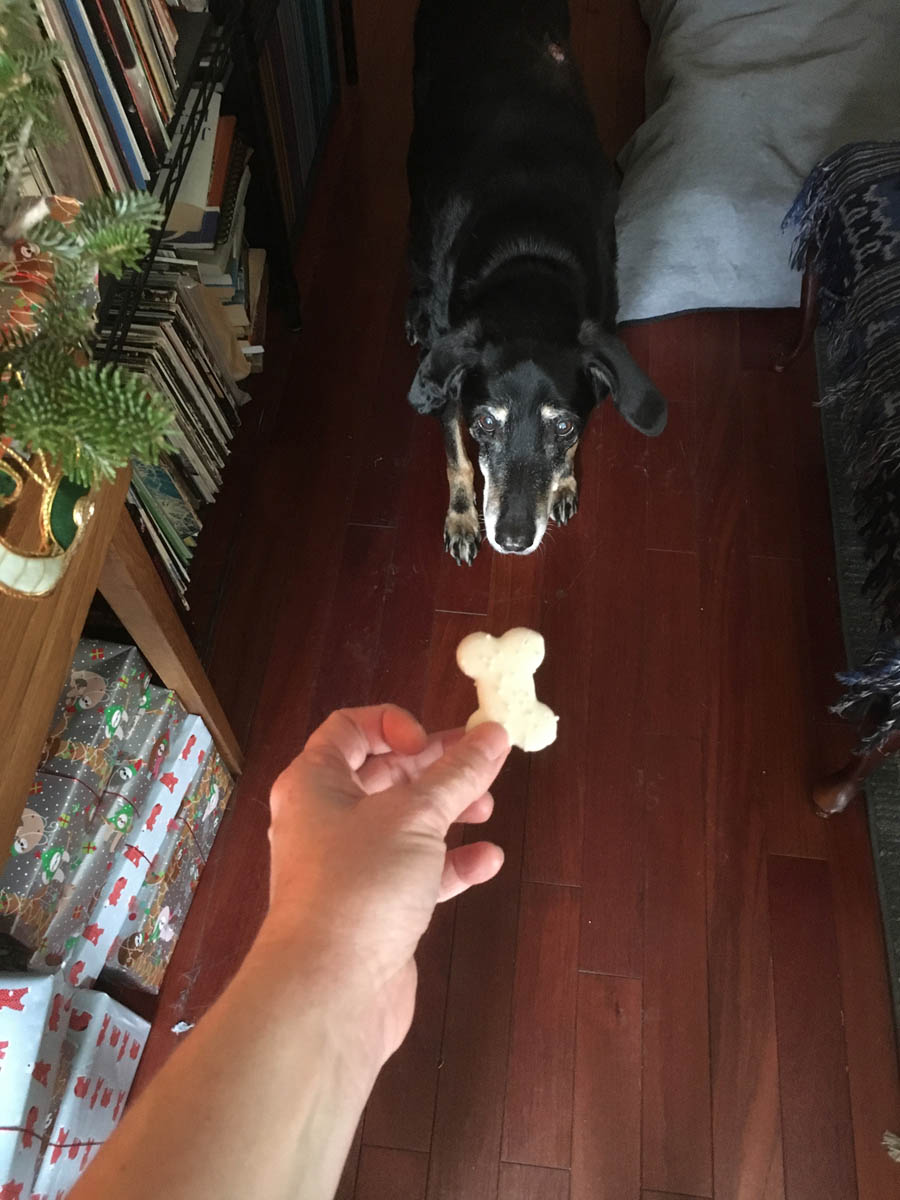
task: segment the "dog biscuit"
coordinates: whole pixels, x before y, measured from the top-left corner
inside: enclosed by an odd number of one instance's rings
[[[556,740],[558,718],[549,707],[537,700],[533,676],[544,657],[545,649],[543,635],[526,628],[513,628],[497,639],[486,632],[476,632],[465,637],[457,648],[457,662],[462,672],[475,681],[479,707],[467,721],[467,731],[486,721],[494,721],[504,726],[512,744],[526,751],[539,751]]]

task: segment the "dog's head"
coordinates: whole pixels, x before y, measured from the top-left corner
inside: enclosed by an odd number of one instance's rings
[[[489,542],[501,553],[529,554],[537,548],[546,529],[560,483],[571,475],[576,447],[593,408],[609,394],[624,419],[647,436],[658,436],[666,426],[666,402],[630,355],[621,341],[592,322],[583,322],[577,347],[559,347],[530,340],[500,345],[484,341],[476,322],[438,339],[421,362],[409,395],[412,406],[421,413],[439,413],[449,404],[455,405],[478,446],[480,467],[484,480],[484,521]]]

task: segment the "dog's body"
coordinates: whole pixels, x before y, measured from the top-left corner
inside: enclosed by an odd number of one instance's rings
[[[488,540],[503,553],[529,553],[537,547],[550,518],[564,524],[578,508],[573,462],[578,440],[592,408],[608,391],[627,420],[650,436],[662,431],[666,404],[615,337],[615,176],[602,151],[568,43],[567,0],[422,0],[416,21],[414,99],[415,125],[407,159],[411,198],[410,251],[413,286],[406,333],[424,352],[409,398],[417,411],[438,413],[444,429],[451,494],[445,530],[445,545],[459,562],[472,562],[481,539],[471,469],[463,441],[463,423],[477,441],[484,482],[484,514]]]

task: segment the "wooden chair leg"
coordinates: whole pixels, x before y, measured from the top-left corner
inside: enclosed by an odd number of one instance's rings
[[[803,276],[801,291],[801,326],[797,340],[793,348],[782,353],[774,363],[774,370],[782,374],[812,342],[818,319],[818,303],[819,277],[816,271],[807,263]]]
[[[866,780],[887,758],[900,751],[900,730],[890,736],[882,748],[860,755],[854,755],[844,767],[830,775],[813,788],[813,802],[818,815],[828,817],[844,811],[848,805],[862,794]]]

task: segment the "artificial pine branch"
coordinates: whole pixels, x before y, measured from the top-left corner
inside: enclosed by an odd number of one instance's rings
[[[131,371],[112,365],[100,367],[93,363],[80,367],[70,363],[64,371],[47,378],[32,369],[26,387],[10,392],[4,415],[7,430],[24,445],[36,445],[59,465],[65,475],[86,486],[113,478],[122,464],[123,435],[127,440],[128,452],[147,461],[156,461],[160,451],[166,449],[165,435],[171,424],[171,413],[167,403],[149,392],[146,381]]]
[[[43,38],[30,0],[0,0],[0,145],[14,144],[24,121],[30,118],[36,130],[43,132],[52,130],[52,114],[49,102],[58,90],[56,63],[59,57],[57,47],[46,42]]]
[[[43,41],[31,0],[0,0],[0,242],[6,241],[6,258],[13,260],[11,243],[22,237],[38,248],[41,257],[53,263],[52,279],[43,290],[34,328],[25,330],[10,323],[0,329],[0,437],[11,437],[26,450],[43,452],[74,480],[88,487],[110,478],[134,456],[153,464],[168,447],[166,437],[173,420],[169,403],[150,390],[144,378],[120,366],[99,366],[91,360],[94,325],[94,282],[97,271],[116,277],[137,267],[149,250],[148,230],[162,224],[158,202],[146,193],[104,195],[87,201],[67,225],[41,214],[49,211],[44,203],[32,204],[14,219],[20,175],[33,130],[47,131],[51,123],[51,101],[56,93],[57,48]],[[19,267],[13,264],[0,271],[0,286],[18,287]]]

